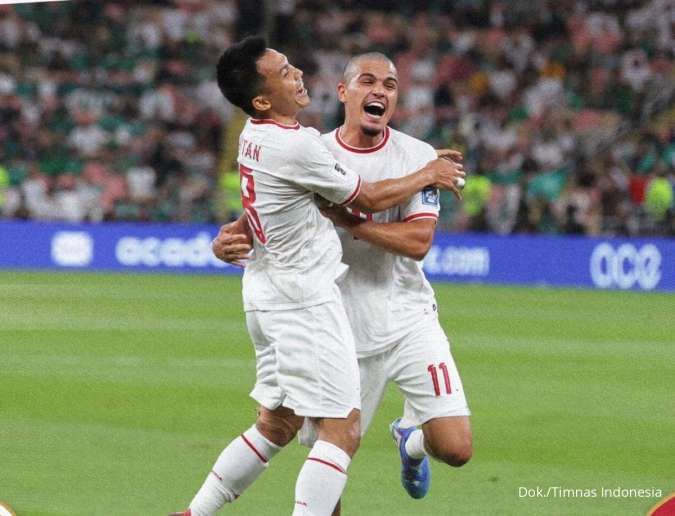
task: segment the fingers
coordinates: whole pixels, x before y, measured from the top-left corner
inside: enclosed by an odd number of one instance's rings
[[[213,250],[214,254],[220,259],[228,262],[232,260],[241,259],[245,258],[251,252],[251,247],[247,244],[242,244],[238,245],[216,246]]]
[[[228,244],[230,245],[220,247],[219,250],[223,255],[228,256],[236,256],[234,257],[244,256],[250,252],[251,246],[247,244]]]
[[[450,161],[452,162],[445,162],[449,165],[453,175],[455,178],[460,177],[464,178],[466,175],[466,173],[462,164],[454,162]]]
[[[463,156],[461,152],[451,149],[437,149],[436,151],[438,159],[439,158],[455,160],[462,160]]]
[[[223,245],[237,244],[250,242],[246,234],[238,233],[236,234],[225,234],[217,236],[215,240],[214,239],[214,244]]]
[[[439,179],[439,180],[434,186],[440,189],[453,192],[453,193],[458,200],[462,200],[462,188],[455,182],[456,176],[449,176],[445,175]]]
[[[232,234],[234,223],[227,223],[229,224],[222,225],[219,230],[218,237],[222,235],[228,234]]]
[[[452,191],[455,196],[458,200],[462,200],[462,192],[454,182],[450,182],[452,183],[442,183],[438,185],[437,186],[442,189],[450,191]]]
[[[243,234],[232,234],[222,230],[226,227],[223,226],[217,237],[212,243],[212,252],[217,258],[225,262],[242,267],[244,267],[244,262],[247,258],[252,248],[247,235]]]
[[[430,163],[430,166],[438,173],[444,176],[448,174],[452,174],[456,177],[464,177],[466,174],[463,165],[459,163],[441,158],[438,158]]]
[[[455,196],[458,200],[462,200],[462,192],[460,188],[453,182],[449,183],[442,183],[436,186],[439,188],[445,190],[451,191]]]

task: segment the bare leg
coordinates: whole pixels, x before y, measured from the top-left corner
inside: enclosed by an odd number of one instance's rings
[[[258,406],[258,416],[256,422],[256,427],[261,434],[267,439],[278,446],[282,447],[289,443],[294,438],[304,421],[304,417],[296,416],[292,410],[285,407],[280,407],[274,410],[270,410],[262,406]]]
[[[322,418],[313,420],[318,432],[318,438],[310,452],[300,473],[296,486],[296,495],[294,516],[299,516],[307,514],[326,516],[332,514],[339,514],[339,501],[347,479],[347,469],[351,460],[358,448],[360,440],[360,411],[355,409],[345,418]]]
[[[473,453],[472,444],[472,433],[468,416],[454,416],[433,419],[421,425],[424,436],[424,447],[429,455],[453,467],[460,467],[469,461]]]
[[[316,419],[315,422],[318,432],[318,439],[328,442],[345,451],[350,457],[354,456],[360,443],[361,432],[360,431],[360,411],[355,409],[345,418],[326,418]]]

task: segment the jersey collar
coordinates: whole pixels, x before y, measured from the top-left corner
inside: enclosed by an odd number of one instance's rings
[[[370,153],[375,152],[379,150],[385,146],[389,138],[390,134],[390,130],[388,126],[386,126],[384,132],[384,136],[381,142],[375,146],[367,148],[360,148],[351,146],[344,142],[340,136],[340,127],[335,130],[335,136],[338,144],[347,150],[351,152],[358,153]]]
[[[296,120],[296,123],[292,125],[283,124],[276,121],[272,119],[259,119],[249,118],[250,122],[257,125],[264,124],[272,124],[284,129],[297,130],[300,128],[300,124]]]

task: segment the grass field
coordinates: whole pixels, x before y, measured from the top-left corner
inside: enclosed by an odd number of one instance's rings
[[[247,397],[254,378],[253,355],[243,321],[238,279],[209,276],[112,275],[1,272],[0,277],[0,498],[13,506],[19,516],[76,515],[159,515],[185,508],[223,446],[253,422],[255,404]],[[659,489],[666,495],[675,490],[675,295],[448,285],[435,285],[443,323],[451,339],[473,414],[475,453],[471,462],[459,471],[434,463],[431,493],[423,500],[411,500],[399,486],[398,458],[387,432],[387,424],[401,412],[402,402],[396,388],[391,388],[353,463],[343,505],[345,515],[553,515],[558,514],[643,515],[658,498],[601,498],[601,487]],[[291,514],[293,486],[306,451],[294,443],[274,459],[272,466],[246,494],[222,513],[259,516]],[[553,497],[533,498],[519,497],[519,488],[598,489],[596,498]]]

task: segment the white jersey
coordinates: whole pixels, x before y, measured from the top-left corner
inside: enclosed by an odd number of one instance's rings
[[[434,293],[422,270],[422,263],[409,258],[393,254],[381,248],[362,240],[356,239],[347,231],[339,230],[343,251],[343,262],[349,266],[349,270],[339,283],[344,305],[349,317],[355,339],[358,357],[364,357],[379,353],[412,331],[424,321],[424,313],[429,314],[437,310]],[[436,152],[430,145],[393,129],[387,128],[381,144],[369,149],[352,148],[341,140],[338,129],[321,136],[322,140],[341,164],[357,172],[364,181],[372,182],[405,176],[421,168],[436,157]],[[370,215],[374,221],[383,223],[390,222],[410,221],[423,218],[437,219],[440,208],[438,190],[430,187],[416,194],[405,203],[390,209]]]
[[[249,119],[240,135],[238,160],[239,164],[243,207],[253,234],[254,254],[244,271],[243,282],[244,310],[285,310],[311,306],[335,299],[336,291],[335,280],[347,269],[341,262],[341,244],[332,223],[320,214],[315,198],[315,193],[336,204],[347,204],[359,195],[361,180],[357,174],[339,165],[320,139],[318,132],[296,124],[289,126],[269,120]]]

